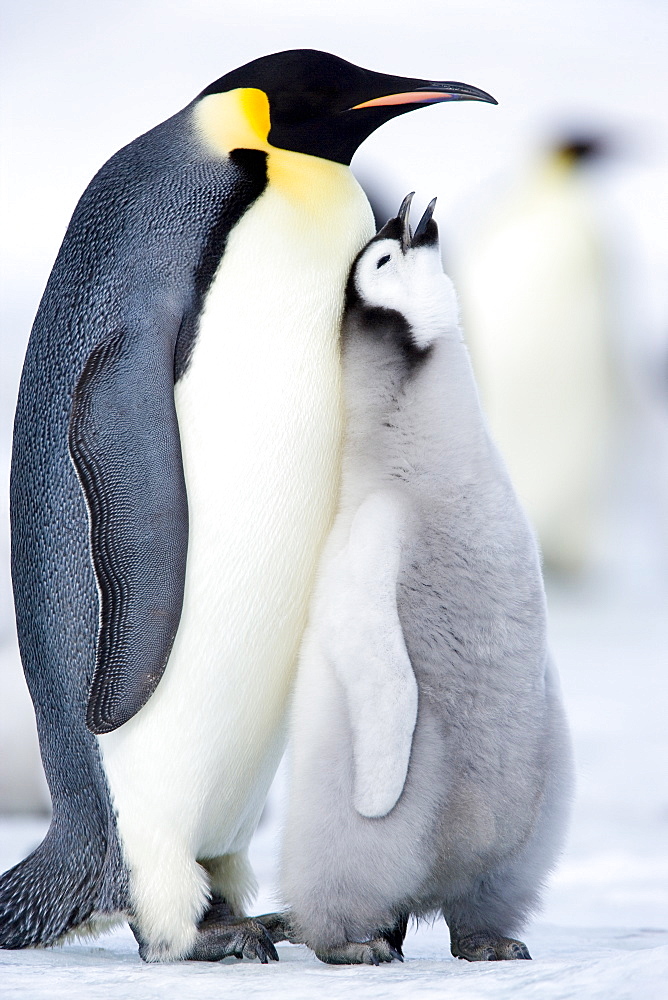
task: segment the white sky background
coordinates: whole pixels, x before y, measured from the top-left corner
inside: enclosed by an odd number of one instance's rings
[[[662,0],[449,0],[304,2],[173,0],[24,0],[19,4],[5,0],[0,41],[1,106],[0,329],[2,359],[0,418],[0,643],[13,635],[8,568],[7,484],[12,417],[22,357],[39,299],[76,201],[94,173],[118,148],[184,106],[211,81],[256,56],[289,47],[319,47],[376,70],[425,78],[458,80],[484,88],[498,99],[499,107],[466,102],[437,106],[397,118],[370,137],[352,162],[361,177],[384,187],[393,210],[407,191],[415,188],[417,210],[437,194],[439,226],[445,247],[464,238],[469,220],[492,195],[500,178],[519,170],[540,141],[565,125],[589,125],[618,137],[621,154],[608,170],[601,191],[621,241],[631,289],[632,338],[656,352],[668,338],[668,58],[668,5]]]

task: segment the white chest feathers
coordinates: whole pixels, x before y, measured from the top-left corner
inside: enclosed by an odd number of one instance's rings
[[[332,518],[339,475],[342,424],[339,350],[338,339],[345,282],[350,260],[369,233],[370,215],[364,196],[347,169],[331,164],[337,179],[312,205],[271,183],[233,231],[204,307],[190,368],[175,389],[191,518],[183,629],[196,613],[191,598],[197,590],[197,607],[226,608],[226,630],[237,614],[244,632],[253,617],[253,634],[273,628],[272,649],[280,648],[279,661],[293,661],[303,622],[317,557]]]
[[[284,745],[285,713],[317,561],[333,516],[340,470],[341,426],[339,327],[349,263],[373,227],[368,202],[347,169],[335,164],[331,191],[313,191],[313,201],[271,183],[234,229],[208,295],[188,369],[175,390],[189,508],[190,531],[182,618],[167,668],[153,696],[135,718],[104,741],[105,760],[125,848],[131,854],[129,816],[154,825],[172,823],[173,836],[187,843],[194,857],[213,857],[245,847],[252,833]]]

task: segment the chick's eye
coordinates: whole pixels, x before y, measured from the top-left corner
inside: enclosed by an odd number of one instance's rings
[[[387,254],[379,259],[376,265],[377,269],[381,268],[384,265],[391,259],[391,255]]]

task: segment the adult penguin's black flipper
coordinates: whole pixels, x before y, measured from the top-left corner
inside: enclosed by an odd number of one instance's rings
[[[100,622],[95,669],[87,709],[87,726],[96,735],[114,730],[134,716],[153,693],[164,671],[179,624],[183,600],[188,534],[188,509],[173,391],[173,359],[168,356],[169,344],[161,337],[148,347],[121,330],[98,345],[89,356],[75,390],[69,429],[70,450],[89,510],[91,555],[100,595]]]

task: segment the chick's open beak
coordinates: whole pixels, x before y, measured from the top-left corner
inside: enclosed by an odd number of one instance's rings
[[[432,199],[422,216],[414,233],[412,232],[409,219],[412,200],[414,196],[414,192],[410,192],[403,200],[398,213],[397,218],[400,224],[401,232],[401,242],[402,252],[406,253],[407,250],[416,245],[417,240],[425,234],[428,225],[432,218],[436,203],[436,198]]]

